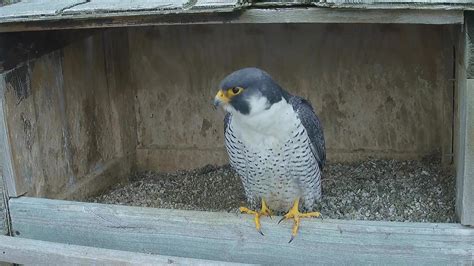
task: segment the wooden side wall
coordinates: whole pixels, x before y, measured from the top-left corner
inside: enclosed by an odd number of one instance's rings
[[[35,196],[74,199],[86,197],[119,181],[128,174],[134,161],[134,118],[134,106],[130,100],[133,96],[133,91],[128,83],[128,51],[125,32],[121,30],[96,33],[71,43],[62,48],[27,61],[4,73],[4,110],[9,144],[11,148],[12,165],[17,195],[26,194]]]

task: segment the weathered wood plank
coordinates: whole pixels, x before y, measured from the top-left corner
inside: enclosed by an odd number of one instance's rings
[[[474,79],[474,11],[472,12],[465,12],[465,29],[464,34],[465,34],[464,38],[465,40],[465,64],[466,78],[469,79]]]
[[[255,230],[251,216],[235,214],[144,208],[63,201],[23,197],[10,200],[10,205],[13,229],[18,237],[80,245],[139,252],[213,260],[237,262],[271,264],[290,264],[294,265],[304,263],[335,264],[420,264],[424,265],[469,263],[473,261],[474,243],[474,229],[455,224],[409,223],[357,221],[329,220],[319,220],[315,219],[303,221],[298,237],[291,244],[287,244],[290,234],[291,223],[287,222],[277,225],[278,218],[262,220],[264,236],[259,235]]]
[[[185,0],[179,0],[175,1],[165,0],[136,0],[132,1],[112,0],[92,0],[84,4],[78,5],[64,10],[63,14],[93,13],[114,12],[138,11],[153,10],[163,10],[182,9],[184,5],[189,1]]]
[[[327,3],[342,4],[393,4],[402,3],[406,4],[408,3],[412,5],[429,4],[473,4],[472,0],[328,0]]]
[[[4,186],[5,184],[3,180],[3,177],[0,173],[0,236],[2,235],[6,235],[8,234],[7,225],[7,211],[6,207],[7,203],[7,198],[8,200]]]
[[[24,0],[10,5],[2,6],[0,9],[0,18],[4,19],[5,18],[32,17],[47,16],[51,16],[60,14],[63,10],[88,1],[85,0],[28,0]]]
[[[190,0],[177,0],[172,1],[168,0],[137,0],[133,1],[111,0],[92,0],[92,1],[66,9],[61,13],[65,15],[89,13],[99,14],[101,13],[141,11],[157,11],[172,10],[175,12],[186,12],[185,9],[193,9],[191,10],[206,9],[210,10],[219,9],[221,12],[223,8],[227,8],[231,11],[240,6],[240,1],[236,0],[198,0],[194,1]]]
[[[459,146],[457,158],[457,197],[456,205],[457,213],[462,224],[474,226],[474,79],[468,79],[461,82],[462,86],[459,89],[459,127]]]
[[[0,185],[5,185],[8,195],[13,197],[18,196],[18,192],[16,188],[15,179],[15,175],[12,160],[10,141],[8,135],[8,130],[6,122],[5,111],[5,92],[6,88],[5,75],[0,75],[0,152],[0,165],[1,173],[3,180],[3,184]]]
[[[161,265],[165,264],[202,265],[219,265],[223,264],[222,262],[167,256],[155,255],[90,247],[34,240],[10,237],[6,236],[0,236],[0,261],[30,265],[118,265]]]
[[[294,8],[290,9],[282,8],[277,8],[273,9],[255,9],[249,10],[243,13],[236,23],[392,23],[415,24],[458,24],[463,23],[463,17],[462,12],[458,11],[412,10],[348,10],[305,8]]]
[[[423,24],[463,24],[463,10],[357,10],[314,8],[293,8],[249,9],[244,11],[218,10],[210,10],[197,8],[189,10],[185,13],[166,13],[167,11],[139,11],[116,13],[82,14],[67,16],[45,17],[33,17],[26,19],[0,19],[0,32],[35,31],[63,29],[96,28],[134,26],[167,25],[200,24],[245,23],[382,23]]]
[[[456,138],[455,148],[456,174],[456,212],[462,224],[467,225],[474,225],[474,127],[474,59],[473,54],[474,24],[474,16],[470,12],[466,17],[465,29],[460,36],[458,47],[458,52],[456,68],[457,70],[456,77],[457,81],[456,92],[456,96],[457,114],[455,118]]]
[[[193,5],[191,9],[213,9],[220,8],[218,9],[225,8],[235,8],[241,6],[244,1],[236,0],[197,0],[195,4]]]

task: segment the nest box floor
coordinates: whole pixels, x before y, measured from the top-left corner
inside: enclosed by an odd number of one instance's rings
[[[442,168],[439,160],[431,159],[425,159],[419,161],[371,160],[354,163],[330,163],[326,165],[323,174],[323,198],[319,206],[319,210],[326,218],[345,219],[423,222],[455,222],[455,178],[453,173]],[[216,167],[210,166],[190,171],[180,171],[172,173],[143,172],[132,175],[127,184],[119,184],[103,194],[87,201],[94,202],[137,206],[197,210],[238,212],[238,206],[245,205],[245,198],[240,180],[234,171],[228,166]]]

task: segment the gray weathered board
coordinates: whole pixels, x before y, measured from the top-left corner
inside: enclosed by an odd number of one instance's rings
[[[232,0],[199,0],[195,1],[181,0],[150,0],[128,1],[106,0],[92,0],[84,4],[79,5],[66,9],[62,13],[65,15],[73,14],[96,13],[125,12],[137,11],[172,10],[179,11],[183,9],[191,9],[193,10],[201,8],[228,8],[231,10],[237,6],[239,2]]]
[[[221,261],[269,264],[288,264],[295,265],[307,263],[330,264],[390,264],[394,265],[407,264],[433,265],[442,264],[471,264],[474,258],[474,229],[454,224],[413,223],[308,219],[303,221],[298,237],[289,245],[291,222],[277,223],[279,217],[263,218],[262,223],[263,236],[256,232],[251,216],[226,213],[174,210],[133,207],[22,197],[10,199],[10,206],[13,231],[17,237],[79,245],[146,253]]]
[[[474,13],[470,12],[466,12],[466,19],[463,32],[459,39],[459,43],[457,48],[458,54],[456,57],[457,114],[455,118],[455,123],[457,142],[455,146],[456,158],[456,208],[457,214],[462,224],[474,226],[474,56]]]
[[[383,1],[378,1],[368,5],[363,1],[346,1],[341,0],[314,2],[307,9],[301,8],[301,1],[288,2],[276,1],[279,3],[238,0],[144,0],[131,1],[111,0],[63,0],[59,1],[45,0],[28,0],[6,6],[0,8],[0,32],[44,30],[74,28],[88,28],[174,24],[217,23],[406,23],[429,24],[445,24],[462,23],[462,10],[474,9],[474,3],[470,3],[471,0],[442,0],[435,0],[431,2],[421,1],[412,5],[403,3],[402,10],[400,6]],[[282,5],[286,8],[280,10],[274,8]],[[373,4],[378,10],[370,9]],[[263,8],[262,3],[268,6]]]
[[[6,199],[6,196],[4,192],[4,184],[2,175],[0,173],[0,235],[5,235],[7,234],[6,215],[6,208],[4,199]]]
[[[198,265],[222,265],[222,262],[168,256],[154,255],[134,252],[122,251],[98,248],[74,245],[27,239],[4,236],[0,236],[0,261],[19,264],[34,265],[161,265],[165,264]]]
[[[397,9],[387,10],[360,10],[338,9],[316,8],[316,7],[249,9],[242,12],[221,12],[216,9],[212,12],[204,13],[209,9],[202,7],[187,12],[175,13],[166,13],[155,11],[138,11],[118,13],[101,13],[81,14],[66,16],[37,17],[5,19],[0,18],[0,32],[37,31],[60,29],[96,28],[135,26],[166,25],[201,24],[213,24],[232,23],[236,24],[249,23],[384,23],[421,24],[442,25],[463,23],[463,10],[431,10],[427,9],[413,10],[401,10]],[[195,11],[199,9],[201,13]]]
[[[25,0],[12,4],[0,7],[0,17],[3,19],[23,17],[42,16],[49,16],[58,15],[65,10],[79,4],[88,2],[85,0],[63,0],[59,1],[55,0]]]
[[[135,0],[131,1],[113,0],[93,0],[89,1],[83,0],[28,0],[1,7],[0,8],[0,22],[37,20],[60,19],[70,19],[75,17],[71,15],[85,16],[92,18],[102,15],[107,16],[118,13],[124,15],[129,15],[134,12],[141,12],[146,11],[158,14],[165,12],[179,13],[200,10],[205,7],[209,8],[211,12],[215,9],[219,11],[231,11],[240,6],[239,0]]]
[[[457,202],[458,216],[460,217],[461,223],[474,226],[474,145],[474,79],[467,79],[465,83],[465,87],[460,90],[460,123],[460,140],[459,162],[457,172]]]
[[[7,129],[5,123],[4,111],[4,107],[3,96],[0,99],[0,152],[0,170],[1,168],[0,177],[0,235],[4,235],[7,234],[7,215],[6,202],[8,194],[7,193],[7,187],[13,184],[9,183],[12,182],[11,173],[12,173],[10,152],[9,147],[7,135]],[[0,76],[0,95],[4,95],[3,94],[5,87],[5,83],[3,77]]]

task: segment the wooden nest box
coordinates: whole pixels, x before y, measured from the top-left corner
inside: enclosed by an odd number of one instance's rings
[[[472,264],[474,257],[474,48],[474,5],[471,0],[398,1],[394,0],[364,1],[329,0],[322,2],[280,2],[224,0],[162,0],[158,1],[82,0],[26,0],[22,1],[0,1],[0,200],[3,186],[4,201],[0,203],[0,261],[25,264],[76,263],[174,263],[341,264],[355,263],[394,264]],[[222,133],[222,119],[209,105],[221,79],[232,70],[247,66],[263,67],[288,89],[312,101],[325,123],[329,161],[352,161],[371,157],[402,159],[415,159],[434,152],[440,155],[443,164],[456,170],[456,209],[459,223],[411,223],[329,220],[308,221],[296,242],[287,245],[288,228],[269,224],[264,238],[257,234],[248,218],[236,214],[144,208],[80,202],[126,179],[133,171],[150,170],[171,171],[227,162]]]

